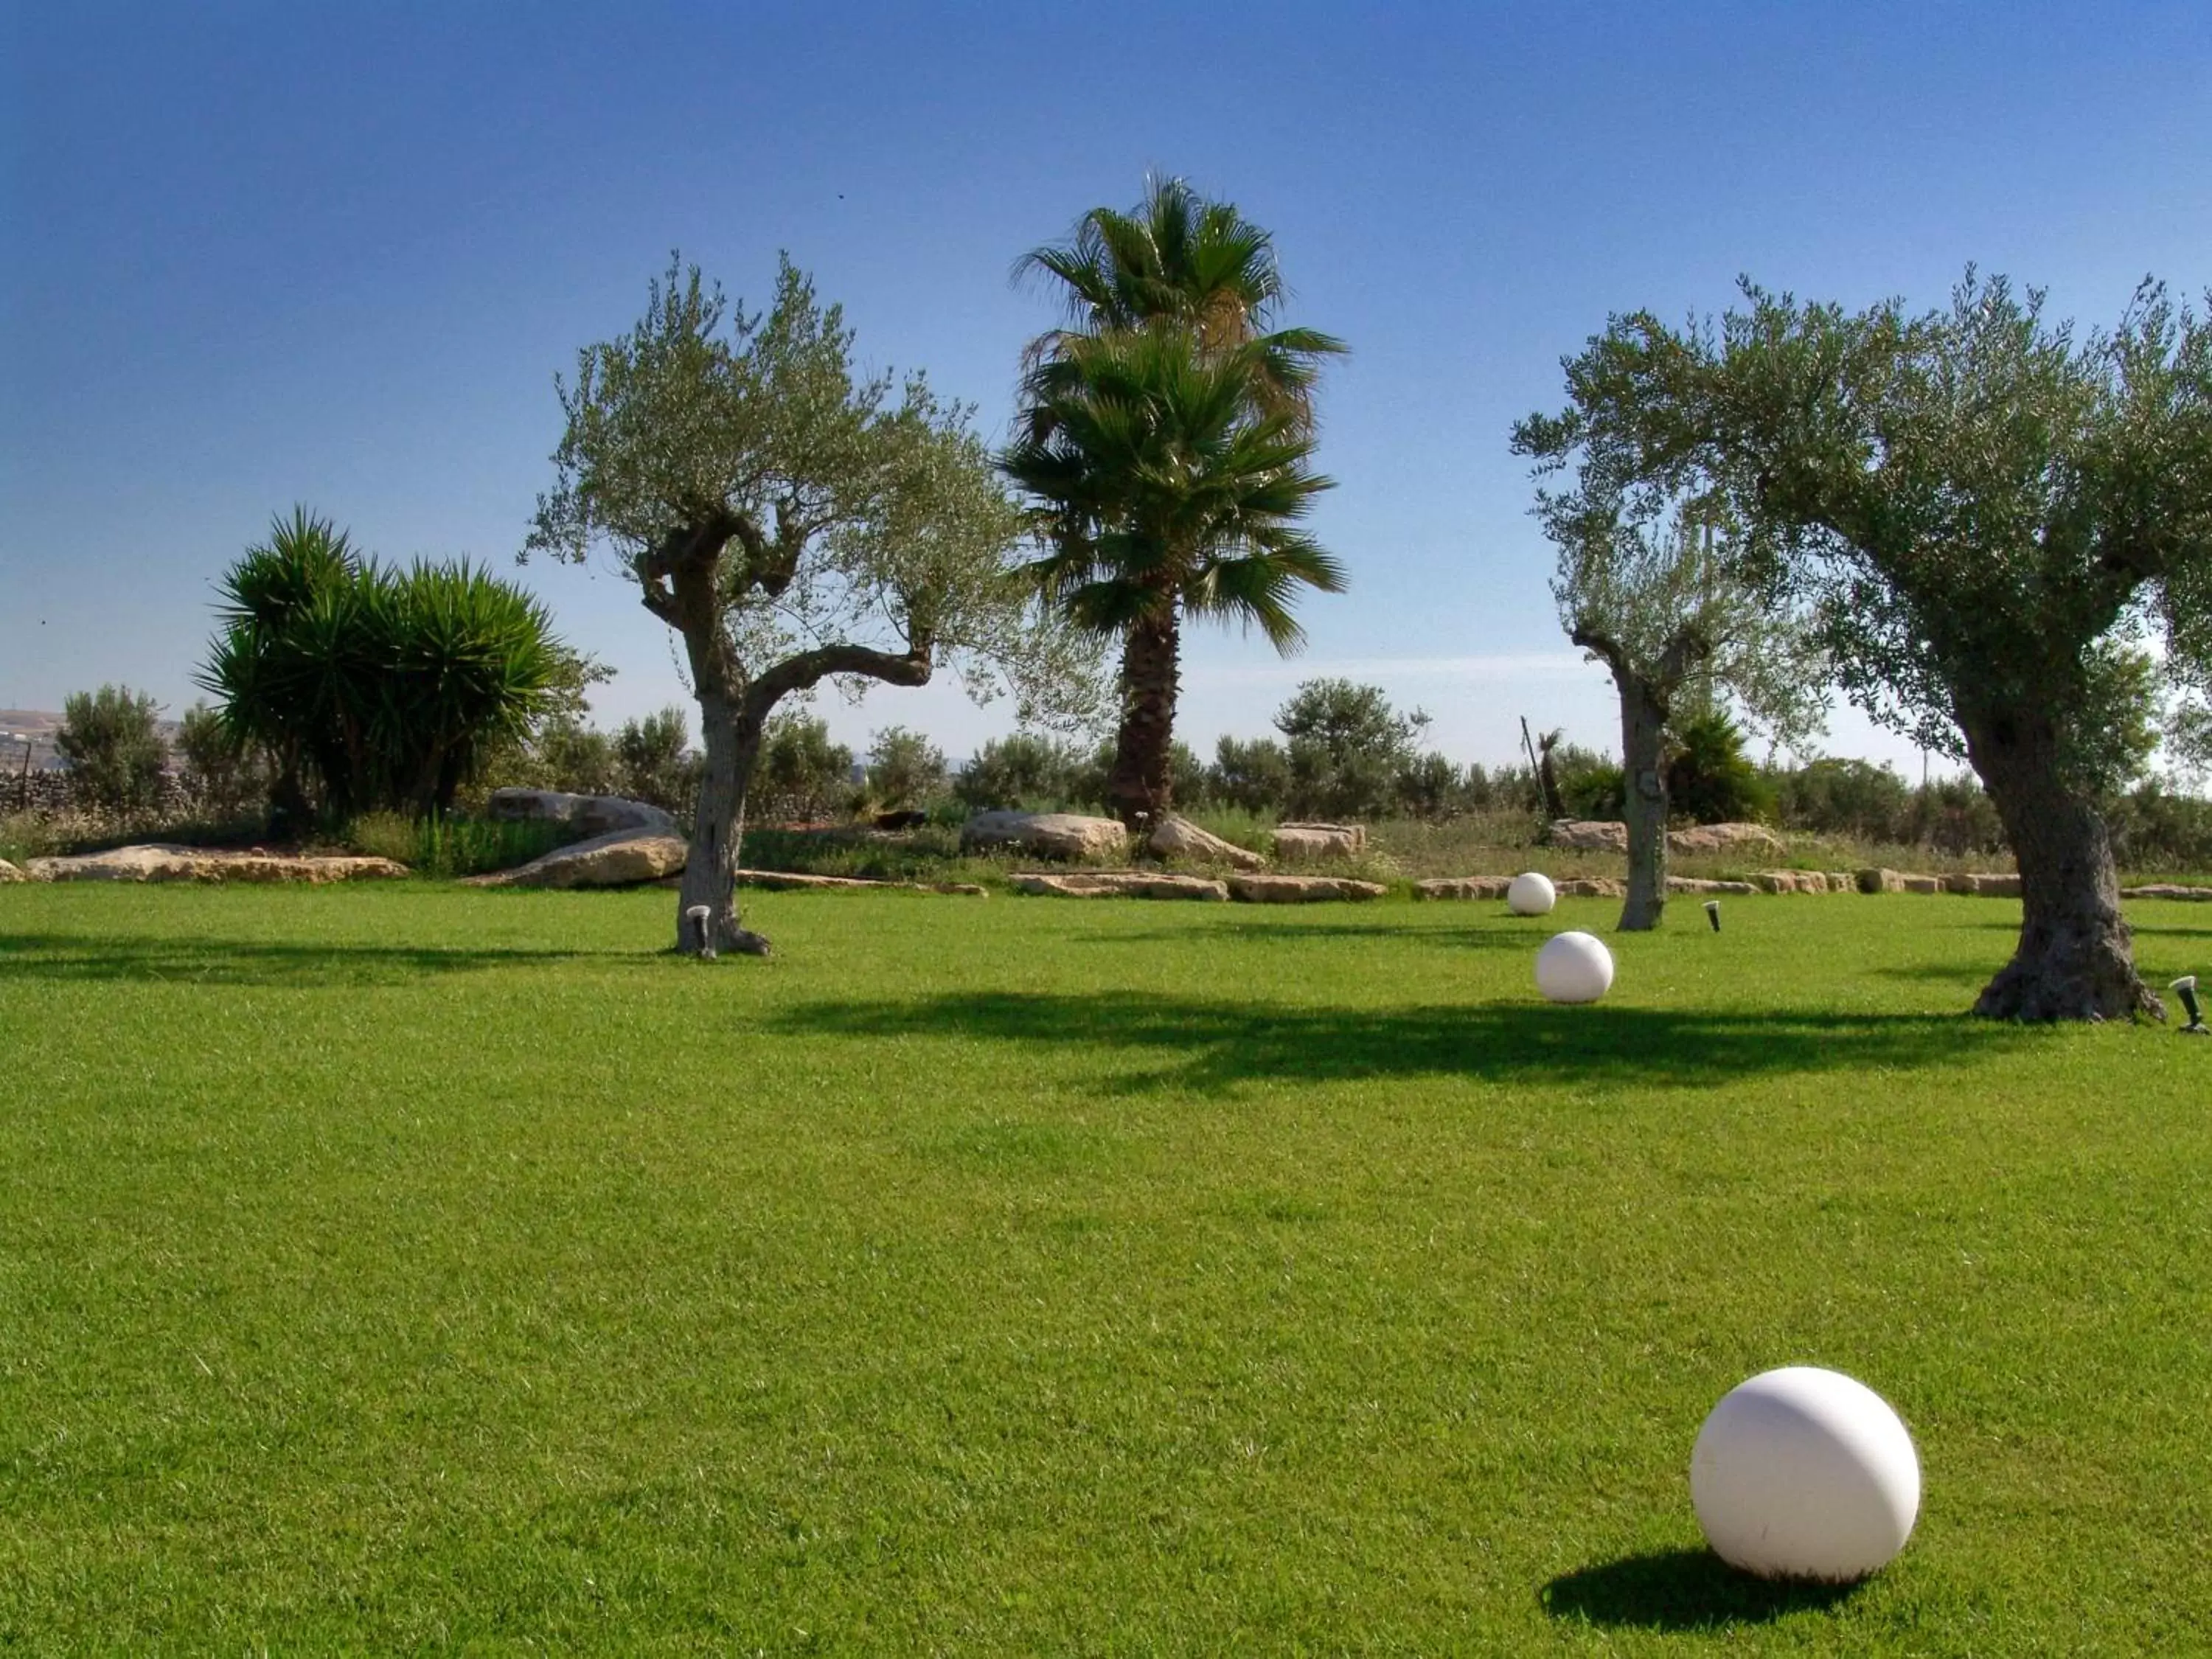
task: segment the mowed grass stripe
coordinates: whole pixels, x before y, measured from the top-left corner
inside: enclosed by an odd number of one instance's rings
[[[1614,945],[1616,992],[1590,1010],[1536,1002],[1532,950],[1557,927],[1608,927],[1613,906],[1575,901],[1534,923],[1477,904],[1291,908],[766,894],[748,908],[780,956],[708,966],[665,957],[666,895],[488,895],[416,885],[352,891],[14,889],[0,906],[0,1640],[60,1649],[456,1645],[638,1650],[1655,1650],[1705,1638],[1754,1651],[2130,1651],[2212,1624],[2202,1452],[2212,1302],[2206,1052],[2154,1030],[1999,1030],[1957,1016],[2009,948],[2013,905],[1920,896],[1750,900]],[[1705,1409],[1743,1375],[1792,1360],[1838,1365],[1887,1395],[1914,1429],[1928,1475],[1922,1528],[1894,1569],[1851,1596],[1772,1599],[1705,1576],[1686,1497],[1687,1448]],[[2188,906],[2135,908],[2146,973],[2200,966],[2212,933]]]

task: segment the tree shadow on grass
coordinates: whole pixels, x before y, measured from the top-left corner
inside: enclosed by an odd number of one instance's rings
[[[321,944],[184,936],[54,934],[0,934],[0,985],[13,981],[161,981],[232,986],[352,986],[399,983],[429,976],[507,968],[529,968],[587,958],[601,962],[651,959],[609,952],[523,947],[433,947],[334,942]]]
[[[1356,940],[1364,943],[1386,941],[1394,947],[1410,943],[1458,948],[1528,951],[1538,946],[1550,933],[1504,927],[1485,928],[1465,926],[1394,927],[1395,915],[1378,916],[1374,923],[1265,921],[1249,912],[1226,917],[1201,933],[1189,929],[1152,929],[1121,933],[1100,933],[1079,936],[1085,945],[1164,944],[1187,946],[1198,943],[1210,948],[1222,942],[1263,946],[1285,941]]]
[[[1664,1632],[1709,1631],[1735,1625],[1765,1623],[1793,1613],[1832,1607],[1855,1595],[1860,1585],[1775,1582],[1755,1578],[1727,1565],[1709,1550],[1679,1549],[1635,1555],[1563,1575],[1545,1586],[1540,1599],[1551,1616],[1607,1626],[1638,1626]]]
[[[1701,1086],[1762,1074],[1869,1067],[1905,1068],[1964,1062],[2019,1037],[2005,1028],[1954,1017],[1811,1012],[1762,1014],[1627,1007],[1571,1008],[1538,1005],[1457,1005],[1384,1007],[1305,1006],[1121,993],[1077,994],[964,993],[897,1001],[814,1004],[775,1016],[770,1029],[798,1036],[984,1037],[1032,1046],[1115,1049],[1160,1056],[1160,1066],[1103,1085],[1126,1092],[1168,1088],[1218,1092],[1248,1082],[1462,1076],[1494,1080]]]

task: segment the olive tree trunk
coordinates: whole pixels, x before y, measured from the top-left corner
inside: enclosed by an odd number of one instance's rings
[[[1179,687],[1179,647],[1177,622],[1171,608],[1162,615],[1145,617],[1131,626],[1125,641],[1121,675],[1122,714],[1109,785],[1109,805],[1116,816],[1140,836],[1165,816],[1171,805],[1170,751],[1173,720]]]
[[[744,702],[703,689],[699,694],[705,760],[678,907],[676,950],[698,952],[702,940],[690,912],[700,905],[708,908],[708,933],[715,950],[763,956],[770,954],[768,939],[739,926],[735,890],[746,795],[761,745],[763,720]]]
[[[1667,899],[1668,803],[1662,761],[1667,713],[1648,679],[1619,666],[1613,670],[1621,704],[1628,889],[1619,927],[1620,931],[1650,931],[1660,925]]]
[[[2164,1020],[2164,1006],[2135,972],[2130,932],[2120,912],[2118,879],[2107,828],[2091,796],[2068,781],[2059,763],[2055,722],[2041,714],[2010,710],[1961,718],[1970,757],[2000,817],[2019,866],[2024,910],[2015,955],[1981,993],[1973,1012],[1983,1017],[2015,1020],[2101,1019],[2145,1015]]]

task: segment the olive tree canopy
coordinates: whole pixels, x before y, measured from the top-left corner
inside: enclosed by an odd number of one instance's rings
[[[2082,337],[2044,319],[2042,295],[1969,273],[1945,308],[1915,316],[1894,301],[1856,313],[1744,286],[1745,305],[1712,325],[1672,329],[1646,313],[1618,319],[1569,365],[1569,408],[1517,427],[1516,447],[1545,462],[1568,465],[1626,499],[1711,484],[1745,531],[1747,568],[1806,608],[1850,699],[1925,746],[1969,758],[2000,814],[2022,873],[2023,925],[2015,957],[1982,993],[1978,1012],[2035,1019],[2164,1012],[2135,972],[2108,836],[2096,802],[2116,758],[2114,714],[2130,683],[2126,649],[2138,629],[2160,629],[2177,672],[2200,673],[2212,653],[2212,326],[2146,283],[2114,331]]]
[[[738,927],[733,886],[745,795],[768,720],[781,700],[830,679],[919,686],[948,668],[980,699],[1011,690],[1024,720],[1062,723],[1090,715],[1097,696],[1092,654],[1042,615],[1013,558],[1022,521],[1002,492],[966,409],[939,401],[921,376],[857,378],[841,308],[817,305],[811,282],[785,259],[769,311],[750,314],[677,258],[651,286],[646,314],[626,335],[583,349],[574,381],[558,385],[567,425],[525,550],[582,562],[596,545],[610,549],[636,582],[644,606],[683,637],[707,760],[678,908],[678,942],[765,952],[767,942]],[[685,915],[702,904],[711,913],[707,937],[686,932]]]

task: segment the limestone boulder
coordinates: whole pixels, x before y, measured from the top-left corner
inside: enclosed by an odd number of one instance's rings
[[[623,798],[516,788],[494,790],[487,803],[486,816],[493,820],[545,823],[558,825],[579,839],[604,837],[619,830],[642,831],[666,836],[678,833],[673,817],[659,806]]]
[[[2182,885],[2166,884],[2151,884],[2122,890],[2122,898],[2189,902],[2212,902],[2212,887]]]
[[[1760,891],[1774,894],[1825,893],[1829,890],[1829,879],[1826,874],[1820,872],[1778,869],[1754,872],[1751,878],[1752,884]]]
[[[681,836],[628,830],[617,830],[562,847],[527,864],[512,869],[469,878],[465,884],[482,887],[562,889],[621,887],[647,884],[682,872],[688,857],[688,844]]]
[[[1945,890],[1943,877],[1929,874],[1906,873],[1900,877],[1904,891],[1927,894],[1940,894]]]
[[[988,890],[980,884],[969,883],[914,883],[774,871],[740,869],[735,873],[738,884],[771,890],[915,890],[988,897]]]
[[[1626,827],[1623,823],[1563,819],[1553,821],[1548,828],[1549,844],[1568,850],[1626,854],[1627,848]]]
[[[24,882],[29,879],[23,871],[8,860],[0,860],[0,884]]]
[[[183,882],[322,884],[349,880],[404,878],[410,872],[404,866],[383,858],[273,854],[264,852],[200,848],[161,844],[145,844],[84,855],[29,860],[22,873],[35,881]]]
[[[1388,888],[1379,884],[1334,877],[1277,874],[1242,874],[1228,878],[1231,895],[1241,902],[1267,903],[1370,901],[1383,896]]]
[[[1899,872],[1882,867],[1862,868],[1856,872],[1855,883],[1858,891],[1867,894],[1901,892],[1905,890],[1904,876]]]
[[[1415,882],[1413,891],[1417,899],[1442,900],[1497,900],[1504,898],[1513,878],[1505,876],[1476,876],[1450,878],[1434,878]]]
[[[1230,895],[1223,881],[1167,872],[1084,871],[1052,872],[1024,872],[1009,875],[1008,881],[1019,891],[1033,895],[1079,897],[1127,897],[1225,902]]]
[[[1274,834],[1274,849],[1278,861],[1284,864],[1314,863],[1351,860],[1364,855],[1367,844],[1367,833],[1364,825],[1309,823],[1287,823],[1278,825]]]
[[[1753,896],[1764,890],[1753,883],[1681,877],[1668,877],[1667,884],[1669,894],[1698,895],[1709,896]]]
[[[1680,854],[1715,854],[1746,850],[1764,854],[1778,854],[1786,850],[1779,836],[1764,826],[1748,823],[1724,823],[1668,831],[1668,851]],[[1627,826],[1619,822],[1567,820],[1556,820],[1549,826],[1549,841],[1553,846],[1570,850],[1626,854]]]
[[[1975,896],[2018,898],[2021,895],[2020,876],[2014,872],[1968,873],[1952,873],[1942,878],[1943,890],[1948,892]]]
[[[1626,883],[1620,880],[1605,878],[1578,878],[1555,882],[1555,891],[1558,896],[1621,898],[1626,896]]]
[[[1763,825],[1749,823],[1722,823],[1669,831],[1668,840],[1670,852],[1685,854],[1717,854],[1746,851],[1779,854],[1786,849],[1780,837]]]
[[[1045,857],[1079,861],[1121,858],[1128,854],[1128,837],[1125,827],[1116,820],[1069,813],[1035,813],[1001,810],[981,812],[970,819],[962,830],[962,846],[964,852],[1009,848]]]
[[[1246,872],[1264,868],[1267,860],[1258,854],[1223,839],[1180,817],[1170,816],[1155,827],[1146,842],[1151,851],[1162,858],[1180,858],[1196,862],[1226,865]]]

